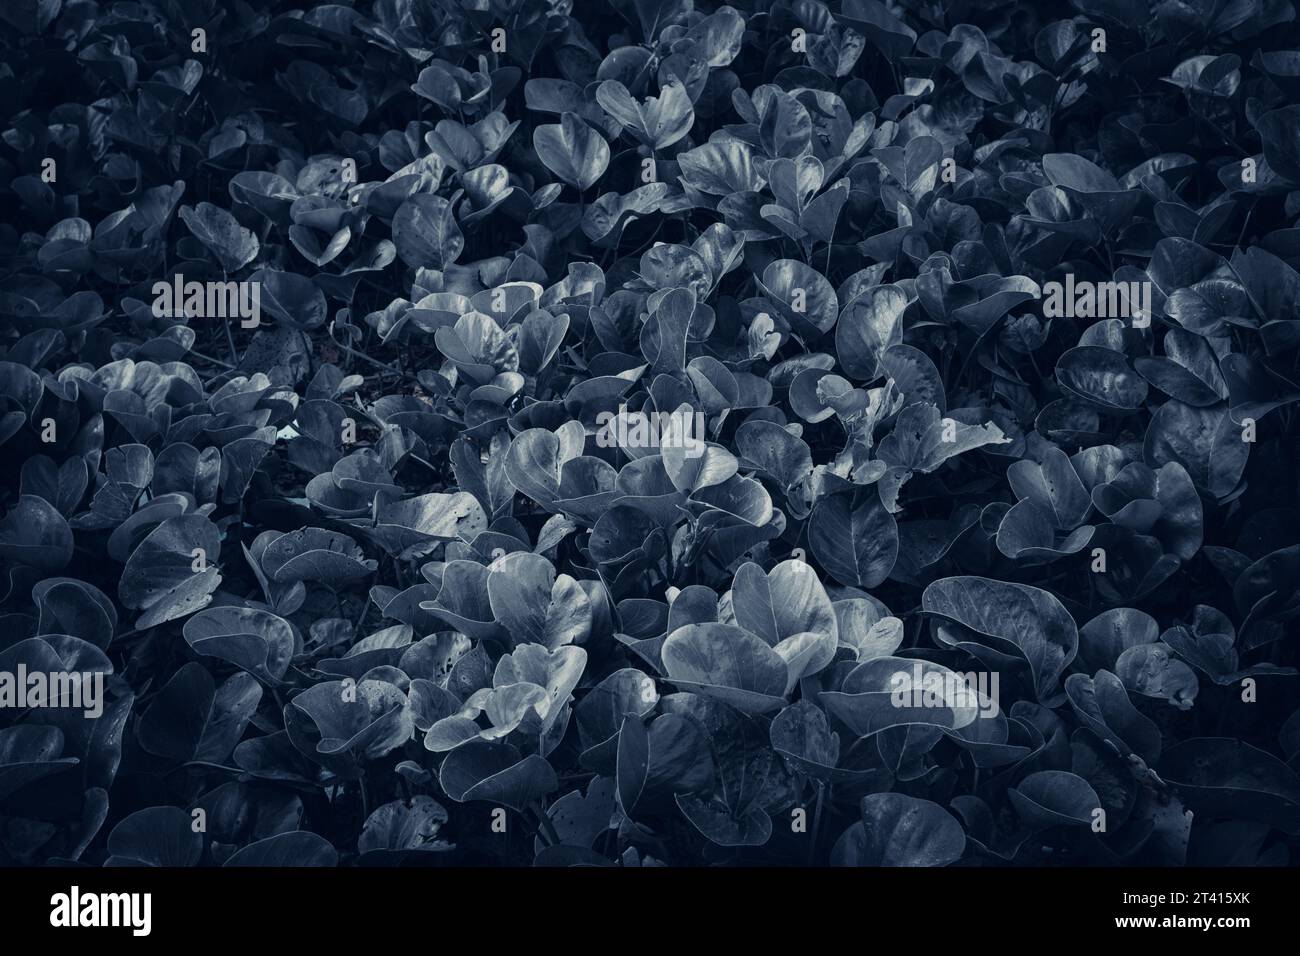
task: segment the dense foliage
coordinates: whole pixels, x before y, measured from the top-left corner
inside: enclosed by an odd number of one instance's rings
[[[1300,610],[1300,229],[1300,29],[1290,0],[1075,0],[1065,3],[820,0],[381,0],[307,6],[261,0],[21,0],[0,4],[0,674],[72,675],[63,693],[104,691],[99,707],[0,696],[0,863],[125,864],[1287,864],[1300,832],[1296,617]],[[673,423],[656,445],[637,427]],[[900,673],[925,692],[899,700]]]

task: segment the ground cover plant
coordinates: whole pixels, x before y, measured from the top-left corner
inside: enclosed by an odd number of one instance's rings
[[[18,0],[0,9],[0,865],[173,865],[1287,865],[1300,835],[1300,452],[1300,28],[1289,0],[857,1],[383,0],[303,5],[262,0]]]

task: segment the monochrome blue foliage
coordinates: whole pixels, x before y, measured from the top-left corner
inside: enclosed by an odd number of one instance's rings
[[[1292,0],[339,0],[4,0],[0,29],[0,865],[185,866],[1083,866],[1288,865],[1300,857],[1300,35]]]

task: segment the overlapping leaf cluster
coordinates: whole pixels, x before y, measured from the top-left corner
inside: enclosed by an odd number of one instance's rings
[[[182,0],[39,2],[0,8],[0,444],[0,670],[103,675],[108,700],[93,719],[71,706],[0,709],[0,862],[199,864],[1049,864],[1288,863],[1300,828],[1295,618],[1300,611],[1300,474],[1294,404],[1300,397],[1300,32],[1289,0],[944,4],[847,0],[724,5],[688,0],[401,0],[313,5]],[[261,326],[153,305],[154,284],[187,280],[260,283]],[[1149,284],[1150,301],[1120,296],[1121,315],[1044,315],[1044,286],[1068,282]],[[599,434],[645,413],[703,416],[703,447],[610,446]],[[891,694],[898,674],[997,674],[995,700],[942,695],[901,707]]]

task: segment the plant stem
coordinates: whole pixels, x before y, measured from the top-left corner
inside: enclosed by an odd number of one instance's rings
[[[188,350],[189,354],[194,356],[207,362],[224,368],[233,370],[236,367],[223,360],[204,354],[192,348]]]
[[[825,790],[825,781],[817,780],[817,792],[811,837],[808,850],[808,865],[814,865],[816,858],[816,849],[818,844]]]
[[[236,368],[239,363],[238,353],[229,321],[223,323],[228,346],[231,357],[231,369]]]
[[[328,333],[331,343],[351,357],[359,358],[371,364],[392,374],[418,383],[418,379],[414,376],[389,364],[377,360],[364,353],[355,351],[349,346],[338,341],[334,336],[331,328]]]
[[[534,810],[537,816],[540,828],[548,845],[553,846],[558,845],[562,842],[555,828],[553,823],[540,802]]]

